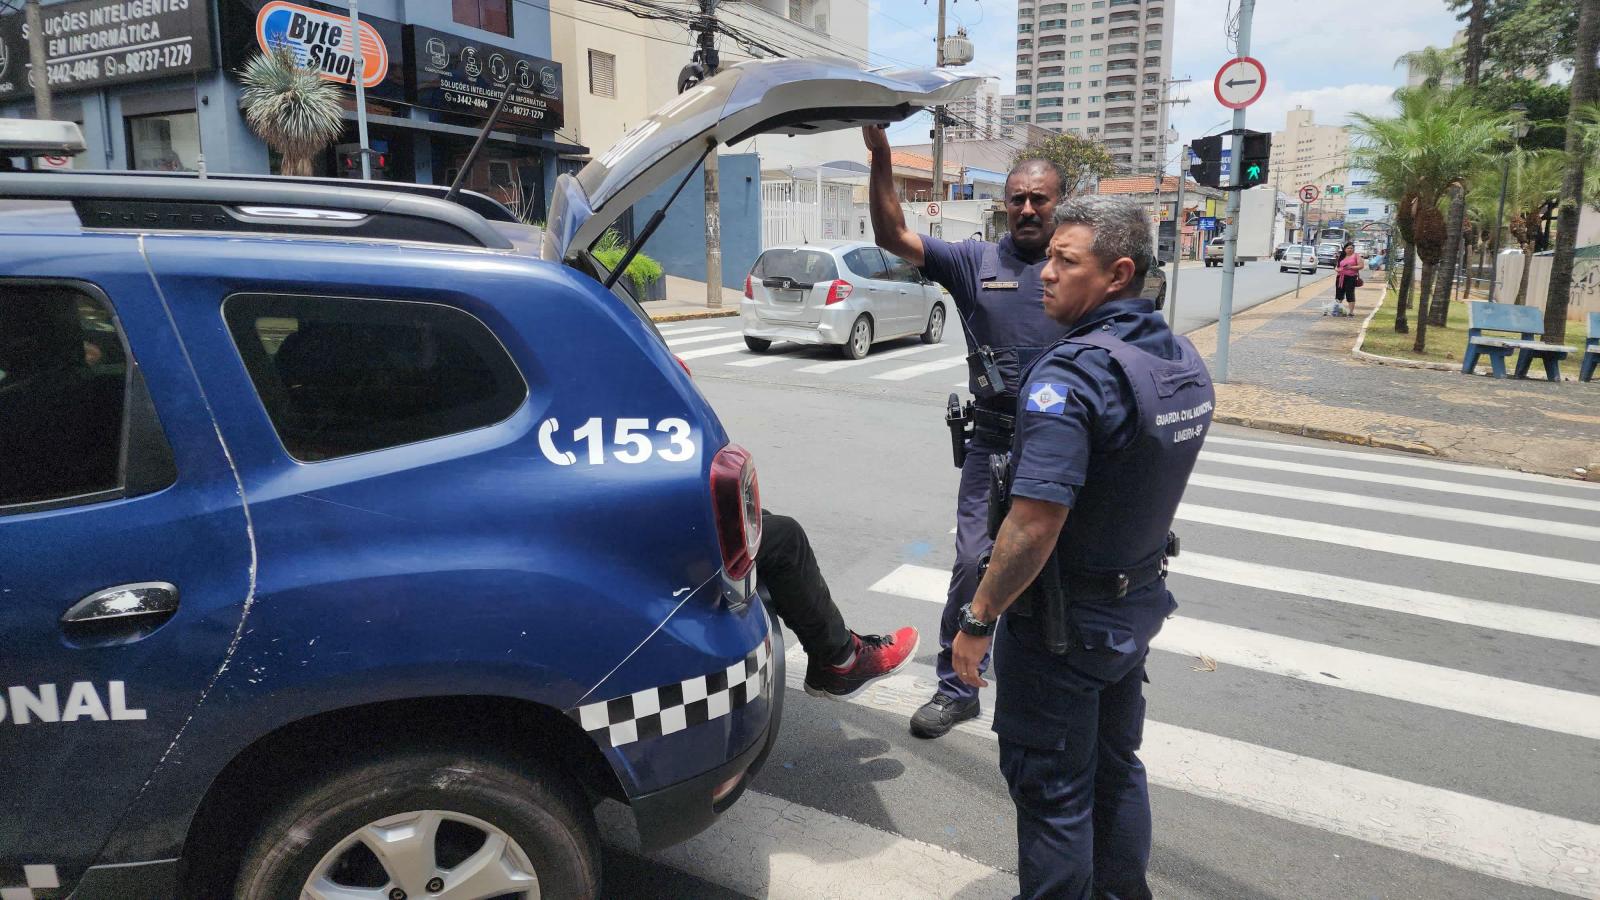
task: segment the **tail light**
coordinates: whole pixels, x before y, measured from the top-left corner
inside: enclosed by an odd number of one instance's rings
[[[680,366],[689,377],[693,377],[691,369],[683,358],[675,355],[674,357]]]
[[[752,282],[751,276],[748,273],[744,285],[744,297],[747,299],[753,299]]]
[[[730,444],[717,453],[711,465],[710,482],[713,511],[725,572],[734,580],[743,579],[750,571],[760,544],[762,532],[759,488],[756,470],[750,453],[737,445]]]
[[[849,282],[842,280],[834,280],[830,285],[825,301],[825,305],[830,305],[841,302],[849,297],[853,291],[853,287]]]

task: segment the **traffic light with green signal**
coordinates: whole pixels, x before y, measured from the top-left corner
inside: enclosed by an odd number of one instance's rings
[[[1242,157],[1236,183],[1247,188],[1262,184],[1268,178],[1271,149],[1271,133],[1251,132],[1243,136]]]

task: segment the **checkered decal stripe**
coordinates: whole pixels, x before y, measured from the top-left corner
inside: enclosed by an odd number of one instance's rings
[[[11,866],[0,866],[0,900],[46,900],[60,896],[60,878],[54,865],[33,865]]]
[[[583,729],[603,745],[617,747],[674,733],[726,715],[767,693],[771,685],[771,634],[741,661],[721,670],[673,684],[645,689],[625,696],[581,706],[571,713]]]

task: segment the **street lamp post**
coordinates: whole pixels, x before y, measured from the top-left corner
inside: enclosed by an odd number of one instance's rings
[[[1513,152],[1506,155],[1504,163],[1499,198],[1496,223],[1491,251],[1491,266],[1487,302],[1496,302],[1497,275],[1498,259],[1502,237],[1503,222],[1509,177],[1509,169]],[[1511,128],[1516,142],[1520,145],[1520,140],[1528,133],[1528,127],[1524,119],[1527,109],[1525,104],[1517,103],[1509,107],[1515,116]],[[1527,265],[1532,261],[1524,259],[1523,264]]]

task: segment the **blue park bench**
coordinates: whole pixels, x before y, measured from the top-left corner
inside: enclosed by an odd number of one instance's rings
[[[1480,355],[1489,357],[1493,378],[1506,377],[1505,360],[1514,349],[1517,353],[1515,377],[1524,379],[1535,357],[1543,362],[1547,380],[1559,381],[1559,361],[1578,351],[1575,347],[1545,343],[1535,339],[1544,332],[1543,311],[1535,307],[1476,301],[1469,303],[1469,326],[1467,344],[1462,370],[1463,374],[1473,374]],[[1484,331],[1517,333],[1521,338],[1485,336]]]
[[[1597,367],[1600,363],[1600,312],[1590,312],[1588,316],[1588,336],[1585,351],[1580,364],[1580,381],[1589,382],[1592,378]]]

